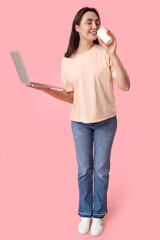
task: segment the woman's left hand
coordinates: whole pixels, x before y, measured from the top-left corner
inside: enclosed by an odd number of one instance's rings
[[[113,40],[113,41],[110,45],[106,45],[103,41],[104,40],[101,40],[98,36],[98,40],[101,46],[102,45],[104,47],[107,53],[107,54],[111,55],[116,54],[116,50],[117,42],[115,37],[110,31],[109,29],[107,32],[107,36],[108,34]]]

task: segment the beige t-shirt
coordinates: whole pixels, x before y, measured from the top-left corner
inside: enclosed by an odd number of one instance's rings
[[[117,76],[112,62],[109,56],[106,52],[103,46],[98,44],[94,44],[92,48],[86,52],[69,58],[63,57],[62,62],[62,85],[63,89],[67,92],[74,91],[74,96],[70,118],[70,120],[87,123],[91,123],[101,121],[112,117],[116,115],[116,111],[114,94],[113,83],[113,79]]]

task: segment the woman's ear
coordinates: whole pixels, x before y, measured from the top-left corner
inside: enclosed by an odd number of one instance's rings
[[[75,28],[75,29],[78,33],[79,31],[79,27],[76,23]]]

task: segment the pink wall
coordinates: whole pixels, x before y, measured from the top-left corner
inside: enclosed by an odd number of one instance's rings
[[[159,107],[160,84],[159,75],[159,49],[160,35],[158,31],[159,27],[159,7],[158,0],[148,1],[128,0],[118,1],[106,1],[102,0],[96,1],[60,1],[56,4],[53,0],[35,1],[6,0],[1,3],[0,12],[1,33],[0,46],[0,76],[1,82],[0,105],[0,204],[0,240],[36,240],[66,239],[74,240],[91,239],[90,232],[85,236],[81,236],[76,229],[80,218],[77,214],[78,200],[77,165],[70,123],[71,104],[60,101],[40,91],[26,87],[20,83],[18,76],[8,51],[19,50],[22,56],[31,81],[44,82],[61,85],[61,60],[68,44],[73,18],[79,9],[86,6],[94,7],[99,11],[102,22],[101,26],[107,26],[117,39],[117,53],[129,74],[131,82],[131,88],[129,92],[122,91],[115,86],[115,94],[117,110],[118,127],[112,150],[110,178],[110,183],[108,193],[108,214],[104,220],[105,228],[99,239],[106,239],[115,240],[119,239],[128,240],[137,239],[154,240],[159,239],[159,217],[160,211],[159,180],[159,124],[160,120]]]

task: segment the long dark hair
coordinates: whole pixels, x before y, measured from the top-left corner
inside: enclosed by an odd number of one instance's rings
[[[80,25],[80,24],[82,17],[86,12],[91,11],[97,14],[99,20],[100,22],[100,18],[98,12],[95,8],[83,7],[85,8],[80,9],[77,13],[73,21],[72,25],[72,29],[69,41],[68,47],[66,53],[63,55],[67,58],[68,58],[75,52],[78,47],[80,38],[79,34],[75,29],[75,24]],[[93,43],[98,44],[99,44],[98,39],[97,39],[93,41]]]

